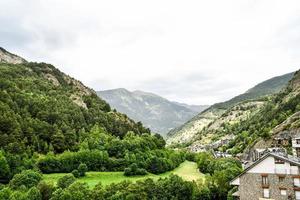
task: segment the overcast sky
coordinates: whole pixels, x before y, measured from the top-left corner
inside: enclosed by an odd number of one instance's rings
[[[251,0],[218,0],[180,0],[94,0],[0,0],[0,46],[31,61],[42,61],[53,64],[61,70],[74,77],[96,90],[102,90],[122,87],[131,90],[142,90],[155,93],[169,99],[187,103],[200,104],[210,104],[226,100],[243,92],[258,83],[269,78],[300,69],[300,0],[293,0]]]

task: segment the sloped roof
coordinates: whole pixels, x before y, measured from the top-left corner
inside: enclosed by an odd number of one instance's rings
[[[269,153],[266,154],[258,160],[256,161],[248,167],[240,174],[231,181],[230,180],[230,184],[235,180],[240,177],[254,167],[270,156],[273,156],[275,158],[280,159],[293,164],[299,166],[300,166],[300,159],[297,157],[292,156],[288,155],[284,155],[282,154],[269,152]]]

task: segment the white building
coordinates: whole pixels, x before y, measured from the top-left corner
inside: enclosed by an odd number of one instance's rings
[[[299,158],[294,157],[276,153],[267,153],[262,157],[247,168],[240,175],[230,182],[231,186],[232,185],[238,186],[238,191],[234,194],[238,199],[245,200],[265,200],[263,199],[284,200],[293,199],[300,200],[300,174],[299,172],[300,162]]]

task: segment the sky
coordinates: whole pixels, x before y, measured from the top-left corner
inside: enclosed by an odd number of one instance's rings
[[[0,0],[0,46],[31,61],[45,62],[53,64],[62,71],[74,77],[95,90],[103,90],[117,88],[126,88],[130,90],[142,90],[155,93],[171,100],[192,104],[211,104],[227,100],[244,92],[258,83],[272,77],[294,71],[300,68],[300,0],[205,0],[107,0]]]

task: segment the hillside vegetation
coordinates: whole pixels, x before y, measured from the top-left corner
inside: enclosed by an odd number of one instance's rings
[[[46,153],[52,151],[60,153],[66,150],[78,150],[80,141],[93,126],[97,124],[106,131],[116,136],[123,137],[128,131],[132,131],[137,134],[146,133],[150,133],[149,129],[144,128],[141,123],[136,123],[125,115],[117,112],[111,111],[109,104],[97,97],[94,91],[86,87],[78,81],[62,73],[57,69],[51,65],[43,63],[3,64],[0,64],[0,109],[1,113],[0,120],[0,144],[3,149],[9,152],[16,153],[20,153],[29,150],[37,152]]]
[[[277,94],[271,97],[269,101],[256,113],[248,119],[241,122],[230,127],[232,133],[236,135],[235,139],[231,141],[229,145],[224,148],[227,149],[234,154],[242,152],[247,148],[249,148],[259,142],[270,140],[274,135],[284,131],[290,132],[295,135],[298,132],[293,130],[300,130],[300,119],[299,115],[300,109],[300,71],[297,71],[288,85],[284,90]],[[270,147],[270,143],[269,146],[267,145],[264,147]]]
[[[261,83],[250,89],[245,93],[233,98],[230,100],[222,103],[218,103],[213,105],[184,124],[168,133],[167,142],[170,145],[179,145],[189,146],[194,143],[198,145],[206,145],[217,139],[220,139],[222,135],[231,134],[228,125],[238,124],[238,123],[247,119],[257,111],[265,102],[270,101],[266,97],[277,93],[287,86],[288,82],[292,78],[294,73],[290,73],[281,76],[275,77]],[[251,106],[247,105],[251,103]]]

